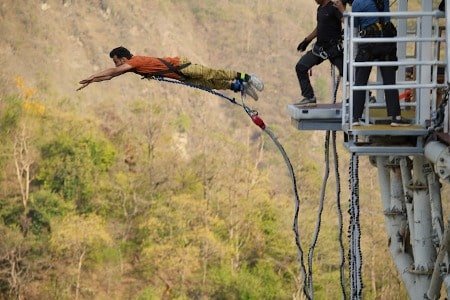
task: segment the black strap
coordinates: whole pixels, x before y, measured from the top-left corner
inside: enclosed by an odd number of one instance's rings
[[[156,76],[156,77],[165,75],[171,73],[178,74],[176,75],[180,76],[181,80],[185,80],[187,79],[185,75],[179,70],[181,70],[192,64],[190,62],[177,66],[175,66],[171,63],[163,59],[159,58],[156,58],[167,67],[167,70],[164,70],[156,72],[149,73],[144,75],[144,77],[151,77]]]
[[[376,6],[379,12],[384,12],[385,7],[384,6],[384,0],[374,0]]]
[[[375,4],[376,7],[379,12],[384,12],[385,9],[384,4],[384,0],[374,0]],[[382,23],[385,21],[381,18],[383,17],[379,17],[379,22]]]

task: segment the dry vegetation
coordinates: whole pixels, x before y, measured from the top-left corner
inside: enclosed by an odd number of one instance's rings
[[[64,200],[47,224],[57,232],[45,236],[36,233],[36,241],[12,232],[9,243],[1,245],[0,249],[11,249],[20,244],[36,257],[25,260],[30,276],[19,277],[21,284],[8,291],[1,278],[3,297],[48,298],[134,298],[138,299],[222,297],[253,298],[259,294],[243,294],[245,284],[259,286],[250,275],[273,274],[262,268],[273,268],[278,279],[270,278],[276,294],[265,294],[267,298],[298,298],[296,251],[290,229],[293,210],[289,178],[282,160],[275,148],[250,122],[244,112],[207,94],[172,85],[141,80],[135,75],[128,75],[75,92],[78,81],[95,71],[112,65],[108,55],[111,48],[121,45],[128,47],[133,53],[160,56],[181,55],[208,66],[234,69],[257,74],[265,80],[266,88],[258,103],[251,103],[278,135],[290,156],[297,172],[302,204],[300,225],[306,248],[314,227],[323,167],[323,133],[300,132],[291,126],[285,107],[300,95],[294,68],[299,56],[295,46],[315,27],[315,1],[232,0],[212,1],[146,0],[124,1],[100,0],[21,1],[4,0],[0,5],[0,98],[0,116],[12,94],[20,101],[29,101],[38,105],[27,109],[19,123],[28,135],[21,140],[36,152],[28,154],[32,162],[31,202]],[[388,256],[380,201],[377,197],[376,173],[363,158],[361,180],[366,292],[369,297],[388,299],[405,296]],[[46,179],[59,161],[49,159],[53,140],[68,144],[81,142],[83,138],[92,140],[90,146],[100,147],[108,168],[89,159],[71,162],[73,169],[84,164],[79,191],[50,189]],[[323,299],[335,297],[339,287],[337,280],[338,254],[333,178],[331,178],[317,254],[317,295]],[[14,176],[13,136],[20,137],[14,130],[0,133],[5,140],[0,155],[1,176],[0,211],[13,206],[22,207],[19,184]],[[330,93],[329,64],[325,63],[313,70],[312,80],[321,102],[328,102]],[[347,153],[340,148],[344,216],[347,220]],[[228,282],[227,276],[239,276],[218,268],[229,261],[233,262],[232,271],[244,272],[241,285]],[[265,262],[257,271],[246,270],[256,263],[251,258]],[[96,236],[80,235],[85,228],[96,228]],[[157,235],[154,228],[171,231],[167,236]],[[79,237],[70,222],[79,224]],[[17,75],[26,83],[21,86],[16,84]],[[12,228],[21,222],[7,219]],[[272,218],[270,226],[265,223],[267,214]],[[245,235],[248,244],[238,238],[239,234]],[[197,247],[185,241],[195,241],[202,245]],[[36,90],[26,95],[26,86]],[[182,213],[195,219],[186,221]],[[0,216],[4,219],[11,216],[4,212]],[[85,148],[77,150],[86,157]],[[208,201],[205,208],[199,199]],[[174,250],[173,257],[164,256]]]

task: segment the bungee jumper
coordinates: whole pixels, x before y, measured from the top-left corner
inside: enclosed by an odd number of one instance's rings
[[[345,0],[314,0],[318,4],[316,20],[317,18],[317,24],[314,30],[299,43],[297,50],[303,53],[315,38],[316,42],[312,48],[302,56],[296,65],[295,69],[303,98],[297,104],[301,105],[314,106],[317,101],[310,81],[308,72],[316,65],[320,64],[328,59],[332,64],[338,68],[341,77],[343,74],[343,56],[342,33],[342,21],[343,15],[339,7],[344,7]]]
[[[223,98],[229,101],[233,104],[242,107],[254,124],[267,134],[277,147],[284,159],[291,179],[293,192],[295,209],[293,219],[292,229],[294,232],[301,275],[304,280],[306,279],[306,271],[298,226],[298,222],[300,211],[300,199],[297,187],[295,172],[288,156],[284,148],[277,138],[272,130],[268,128],[256,110],[252,109],[244,103],[245,95],[248,95],[256,101],[258,97],[256,90],[261,92],[264,88],[264,84],[256,75],[228,70],[221,70],[213,69],[197,64],[192,64],[188,59],[181,57],[173,57],[159,58],[144,56],[136,56],[131,54],[129,50],[123,47],[117,47],[110,52],[110,56],[115,63],[115,67],[98,72],[78,82],[83,85],[76,90],[78,91],[86,87],[93,82],[99,82],[108,80],[128,72],[133,72],[147,79],[153,79],[164,82],[179,84],[194,88],[197,88]],[[226,90],[230,89],[236,92],[240,92],[242,102],[238,103],[235,98],[231,98],[214,90]],[[309,295],[305,289],[305,295]]]
[[[127,48],[121,46],[111,50],[109,55],[116,67],[106,69],[96,73],[78,83],[83,85],[76,90],[78,91],[86,87],[91,83],[105,81],[121,75],[128,72],[132,72],[147,78],[168,78],[214,90],[230,90],[248,95],[256,101],[259,98],[257,92],[263,91],[264,87],[263,81],[255,75],[231,70],[219,69],[214,69],[198,64],[193,63],[185,57],[169,57],[161,58],[146,56],[133,55]]]

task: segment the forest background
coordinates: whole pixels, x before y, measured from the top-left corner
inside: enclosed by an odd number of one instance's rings
[[[317,220],[320,187],[324,170],[324,132],[299,132],[291,125],[286,105],[298,101],[300,93],[294,67],[300,57],[296,46],[315,26],[316,5],[314,0],[240,0],[203,1],[187,0],[122,1],[102,0],[19,1],[3,0],[0,5],[0,188],[0,299],[302,299],[297,252],[291,227],[294,210],[291,182],[282,157],[269,139],[252,123],[243,110],[207,93],[175,85],[144,80],[131,73],[77,92],[78,81],[99,70],[113,65],[108,55],[112,48],[123,45],[136,54],[156,56],[185,56],[195,62],[216,68],[225,68],[258,74],[265,82],[265,89],[257,103],[250,102],[276,134],[290,156],[297,175],[301,204],[299,224],[304,250],[308,250]],[[406,295],[389,256],[375,168],[363,157],[360,168],[364,293],[366,299],[404,299]],[[332,299],[340,296],[338,226],[335,184],[333,175],[328,185],[319,238],[314,255],[314,283],[316,299]],[[331,102],[330,64],[326,62],[312,70],[312,80],[319,102]],[[348,220],[347,171],[349,156],[338,135],[345,245]]]

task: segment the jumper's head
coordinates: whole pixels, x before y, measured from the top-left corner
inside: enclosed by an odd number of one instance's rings
[[[109,55],[113,60],[116,66],[117,67],[125,63],[129,59],[133,56],[129,50],[124,47],[121,46],[116,48],[112,49]]]

